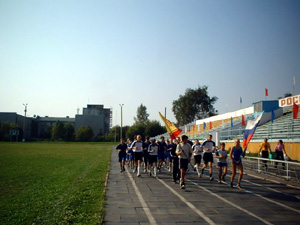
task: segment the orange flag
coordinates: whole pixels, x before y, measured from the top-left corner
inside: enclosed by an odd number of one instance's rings
[[[159,114],[164,123],[168,133],[169,133],[171,140],[175,139],[182,131],[182,130],[177,128],[173,123],[168,120],[159,112]]]
[[[246,126],[246,123],[244,115],[242,115],[242,126]]]
[[[294,103],[293,104],[293,119],[297,119],[298,117],[298,110],[299,108],[297,107],[299,106]]]

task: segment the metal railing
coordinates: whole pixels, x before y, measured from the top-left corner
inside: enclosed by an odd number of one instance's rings
[[[244,168],[249,169],[255,171],[259,173],[263,173],[283,178],[287,180],[291,180],[292,179],[298,181],[296,182],[300,182],[300,163],[288,161],[271,159],[258,157],[252,157],[246,156],[243,158],[243,162]],[[280,168],[279,164],[282,164]],[[264,164],[266,163],[267,167]],[[277,165],[274,163],[278,163]]]

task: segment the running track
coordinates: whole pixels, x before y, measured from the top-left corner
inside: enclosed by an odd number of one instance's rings
[[[111,165],[107,188],[107,199],[105,219],[105,224],[110,225],[116,225],[120,224],[133,225],[164,224],[169,225],[212,224],[241,224],[245,225],[262,224],[276,224],[280,225],[293,224],[300,224],[300,188],[288,186],[278,183],[270,181],[266,181],[252,176],[245,175],[242,183],[243,191],[236,188],[230,188],[229,184],[218,184],[216,167],[214,170],[215,181],[209,181],[208,176],[208,170],[206,170],[202,178],[198,178],[195,173],[190,171],[187,175],[186,190],[181,190],[178,184],[172,184],[171,173],[165,170],[158,174],[158,178],[151,177],[147,174],[142,173],[142,177],[137,177],[130,169],[120,174],[117,158],[117,152],[113,151],[111,159]],[[231,173],[230,170],[226,180],[229,181]]]

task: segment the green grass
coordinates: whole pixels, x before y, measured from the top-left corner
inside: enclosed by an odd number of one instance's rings
[[[105,201],[104,185],[109,164],[113,144],[109,143],[102,144],[96,143],[0,143],[0,224],[66,224],[70,223],[83,224],[103,224],[104,207]]]

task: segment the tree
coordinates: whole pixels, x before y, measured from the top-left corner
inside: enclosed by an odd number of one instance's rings
[[[219,99],[215,96],[211,97],[208,95],[207,86],[198,86],[198,88],[194,90],[190,88],[186,89],[185,93],[184,95],[180,95],[178,99],[173,101],[172,110],[177,120],[177,124],[180,126],[187,124],[197,119],[201,119],[209,117],[215,115],[215,110],[213,104]]]
[[[165,127],[160,125],[160,123],[156,120],[151,121],[147,122],[145,132],[145,136],[148,136],[153,137],[167,132],[166,128]]]
[[[64,140],[67,141],[73,141],[75,137],[75,133],[74,126],[70,123],[66,123],[63,128],[64,130]]]
[[[52,127],[52,132],[51,139],[54,140],[62,140],[64,137],[64,126],[62,122],[61,121],[57,121],[53,128]]]
[[[92,128],[89,126],[86,127],[82,126],[77,130],[77,133],[76,137],[78,141],[82,141],[86,142],[87,141],[91,141],[94,135],[93,132]]]
[[[293,96],[292,95],[291,93],[285,93],[284,96],[284,98],[289,97]]]
[[[131,139],[132,140],[133,140],[135,135],[142,135],[140,136],[145,137],[145,131],[146,129],[145,124],[139,123],[137,123],[135,124],[129,128],[126,134],[126,137]]]
[[[145,123],[144,124],[148,122],[149,120],[148,121],[149,114],[147,112],[147,107],[142,104],[137,108],[137,117],[134,117],[135,124],[141,123]]]

